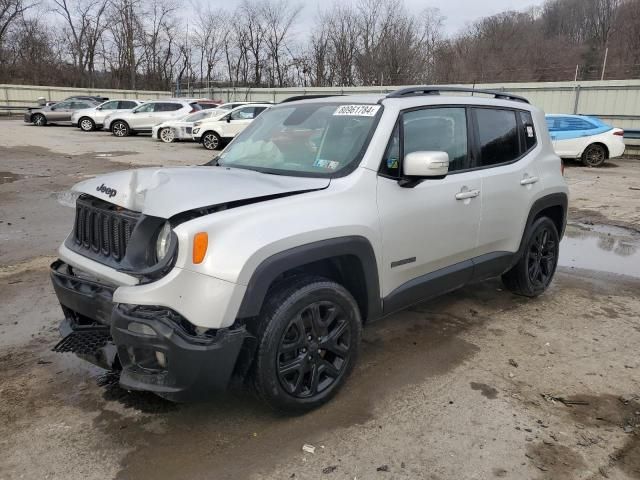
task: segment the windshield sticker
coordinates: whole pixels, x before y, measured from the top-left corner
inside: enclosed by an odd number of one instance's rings
[[[532,126],[528,125],[526,128],[528,137],[531,138],[535,137],[534,136],[534,131]]]
[[[361,116],[370,117],[374,116],[378,111],[380,107],[379,105],[340,105],[333,114],[335,116]]]
[[[318,159],[314,162],[313,166],[315,167],[324,168],[332,170],[334,170],[338,168],[340,164],[340,162],[327,160],[323,159]]]

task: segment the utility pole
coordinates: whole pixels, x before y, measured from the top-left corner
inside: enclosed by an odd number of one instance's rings
[[[608,46],[605,51],[605,53],[602,70],[601,81],[604,80],[604,79],[606,68],[608,53]]]

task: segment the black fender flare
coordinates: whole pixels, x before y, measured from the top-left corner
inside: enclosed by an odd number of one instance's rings
[[[539,214],[544,210],[551,207],[561,207],[563,211],[563,216],[561,228],[558,232],[560,240],[563,237],[567,222],[568,208],[568,198],[567,194],[563,192],[553,193],[540,198],[534,202],[529,212],[528,216],[522,236],[520,245],[516,256],[514,256],[515,264],[523,253],[526,242],[526,234],[532,224]]]
[[[255,317],[259,314],[269,288],[278,277],[288,271],[318,261],[347,256],[355,257],[361,265],[366,293],[367,316],[369,320],[380,317],[382,311],[377,263],[373,247],[367,238],[360,236],[347,236],[323,240],[291,248],[275,254],[262,261],[253,273],[248,283],[237,317],[242,318]]]

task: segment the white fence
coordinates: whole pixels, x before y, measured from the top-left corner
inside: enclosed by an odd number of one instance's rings
[[[640,130],[640,80],[612,80],[602,81],[526,83],[487,84],[474,85],[480,89],[489,89],[506,91],[527,97],[532,103],[548,113],[574,113],[597,116],[618,127],[628,130]],[[92,89],[40,86],[10,85],[0,84],[0,113],[4,112],[2,106],[8,106],[14,110],[36,105],[39,97],[43,97],[48,100],[60,100],[72,95],[101,95],[113,98],[129,98],[150,99],[170,97],[173,93],[166,91]],[[292,96],[319,94],[382,94],[401,88],[397,86],[378,87],[256,88],[222,88],[192,89],[180,93],[190,97],[216,98],[225,100],[268,101],[278,102]],[[627,144],[640,150],[640,140],[630,139]]]
[[[91,89],[48,86],[34,86],[22,85],[0,84],[0,112],[2,112],[4,107],[11,107],[11,110],[21,108],[36,106],[39,98],[43,98],[49,101],[58,101],[74,95],[97,95],[112,98],[133,98],[148,99],[165,98],[170,96],[172,92],[163,91],[126,90],[112,89]]]

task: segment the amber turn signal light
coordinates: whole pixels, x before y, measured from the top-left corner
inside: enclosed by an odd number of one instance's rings
[[[205,232],[199,232],[194,236],[193,245],[193,251],[192,258],[193,264],[200,264],[205,258],[208,246],[208,234]]]

